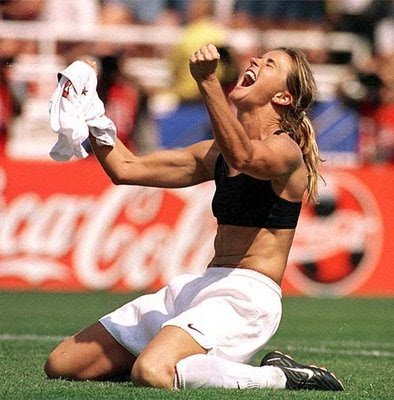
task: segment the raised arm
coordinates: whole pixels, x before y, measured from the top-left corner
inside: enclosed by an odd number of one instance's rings
[[[115,147],[97,145],[94,137],[90,136],[90,143],[97,158],[103,168],[114,184],[118,185],[123,184],[158,187],[175,188],[191,186],[213,179],[214,164],[218,153],[213,140],[203,141],[182,149],[172,150],[163,150],[142,156],[136,156],[130,151],[117,139]]]
[[[302,161],[302,155],[298,146],[288,135],[271,136],[264,140],[250,139],[243,126],[234,114],[225,97],[218,79],[215,74],[216,67],[220,57],[214,45],[205,46],[190,57],[190,70],[197,83],[211,119],[215,140],[219,150],[223,155],[226,161],[232,168],[260,179],[273,179],[290,173],[296,169]]]

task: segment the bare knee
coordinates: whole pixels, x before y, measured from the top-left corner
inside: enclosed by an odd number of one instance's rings
[[[69,340],[66,340],[61,343],[50,353],[46,362],[44,366],[44,371],[49,379],[57,379],[61,378],[74,380],[78,380],[82,379],[80,372],[77,368],[78,362],[75,358],[73,363],[73,349],[71,344],[70,346]]]
[[[144,356],[140,356],[135,362],[131,372],[131,377],[134,384],[138,386],[146,386],[160,388],[173,388],[173,382],[174,376],[175,366],[167,364],[166,365],[164,360],[163,363],[158,363],[148,357]]]
[[[54,379],[65,378],[69,378],[69,372],[67,369],[57,348],[51,352],[44,366],[44,371],[49,379]]]
[[[121,346],[99,322],[96,323],[60,343],[52,352],[49,356],[44,368],[45,372],[50,379],[62,378],[74,380],[94,380],[105,379],[126,374],[128,374],[135,360],[134,356]]]

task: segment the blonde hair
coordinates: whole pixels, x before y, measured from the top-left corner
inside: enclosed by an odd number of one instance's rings
[[[301,51],[291,48],[278,48],[277,50],[283,51],[292,58],[292,66],[287,78],[287,87],[293,98],[291,105],[284,110],[281,116],[281,128],[289,132],[292,137],[298,144],[301,149],[308,174],[308,184],[307,188],[308,200],[316,203],[318,195],[318,178],[321,177],[319,170],[319,166],[322,161],[320,157],[314,129],[310,120],[306,112],[315,99],[316,85],[309,63],[304,55]]]

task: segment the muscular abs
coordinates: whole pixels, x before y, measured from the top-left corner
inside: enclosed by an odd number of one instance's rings
[[[288,254],[293,240],[295,229],[283,229],[279,230],[250,227],[243,227],[228,225],[219,225],[217,231],[214,244],[215,254],[209,265],[232,265],[243,268],[251,269],[264,274],[280,285],[287,262]]]

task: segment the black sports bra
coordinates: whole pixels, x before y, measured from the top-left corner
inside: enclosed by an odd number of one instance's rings
[[[242,173],[233,177],[228,177],[228,168],[222,155],[218,155],[215,170],[215,176],[216,190],[212,202],[213,215],[217,218],[219,224],[241,226],[277,229],[293,229],[296,227],[301,209],[301,202],[292,202],[278,196],[274,191],[270,180],[261,180]]]

